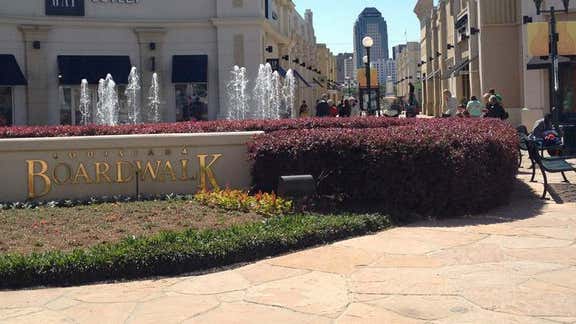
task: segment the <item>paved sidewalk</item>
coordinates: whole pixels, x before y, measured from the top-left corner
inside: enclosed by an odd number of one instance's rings
[[[541,191],[541,186],[521,182],[512,205],[481,216],[460,220],[421,223],[268,260],[233,270],[196,277],[185,277],[105,285],[12,292],[0,292],[0,323],[259,323],[499,323],[576,323],[576,204],[561,205],[539,201],[531,188]]]

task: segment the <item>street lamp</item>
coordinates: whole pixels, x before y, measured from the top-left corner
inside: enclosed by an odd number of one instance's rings
[[[368,91],[368,115],[372,115],[371,94],[371,80],[370,57],[370,50],[374,43],[373,39],[369,36],[367,36],[363,38],[362,43],[366,50],[366,56],[363,57],[366,68],[367,85]]]
[[[558,126],[563,108],[561,105],[560,82],[559,77],[559,60],[558,47],[559,37],[557,30],[556,10],[554,6],[551,6],[549,10],[542,10],[543,0],[533,0],[537,11],[537,15],[544,13],[550,13],[549,30],[550,58],[551,62],[551,66],[550,70],[553,75],[553,85],[550,90],[551,94],[553,93],[552,98],[552,106],[553,122],[555,126]],[[562,0],[566,14],[568,13],[570,0]]]

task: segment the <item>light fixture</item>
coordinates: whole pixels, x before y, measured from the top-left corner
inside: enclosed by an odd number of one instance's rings
[[[542,7],[543,0],[533,0],[537,10],[537,14],[540,15],[541,13],[541,5]]]
[[[450,44],[447,44],[447,50],[450,50],[454,48],[454,45]]]
[[[299,58],[294,59],[292,62],[297,64],[301,63],[300,62]]]
[[[362,43],[365,48],[370,48],[374,45],[374,41],[373,40],[370,36],[367,36],[363,38]]]
[[[364,56],[363,57],[363,62],[364,64],[368,64],[368,56],[366,55]]]
[[[442,56],[442,53],[438,52],[436,52],[436,57],[438,57]]]
[[[282,56],[282,59],[286,61],[289,61],[289,55],[286,55]]]
[[[471,35],[475,35],[479,33],[481,31],[477,28],[473,27],[470,28],[470,33]]]
[[[269,53],[272,53],[273,51],[273,47],[271,46],[267,46],[265,50]]]
[[[570,12],[569,11],[569,6],[570,0],[562,0],[565,10],[566,13]]]

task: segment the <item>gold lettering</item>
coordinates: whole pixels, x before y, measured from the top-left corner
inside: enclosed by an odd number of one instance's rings
[[[177,181],[177,177],[173,167],[171,161],[167,160],[164,165],[163,172],[163,173],[160,177],[162,180],[171,179],[169,180],[173,182]]]
[[[142,162],[140,161],[136,161],[136,167],[140,175],[140,180],[142,181],[146,181],[147,176],[149,175],[152,181],[163,181],[162,179],[158,179],[158,176],[162,162],[160,161],[156,161],[156,163],[155,167],[153,167],[151,162],[147,161],[145,166],[146,167],[142,168]]]
[[[77,152],[69,152],[68,155],[70,159],[76,159],[78,155],[77,156]]]
[[[58,163],[54,168],[52,174],[54,182],[55,183],[59,185],[63,185],[64,184],[70,180],[72,176],[72,171],[70,166],[64,163]],[[59,171],[61,169],[65,170],[64,171],[66,176],[62,179],[60,178],[58,170]]]
[[[47,195],[51,190],[51,186],[52,186],[50,178],[45,174],[48,170],[48,165],[45,161],[39,160],[27,160],[28,172],[28,198],[33,199]],[[37,194],[35,183],[36,178],[40,179],[43,183],[43,191]],[[36,172],[36,165],[40,165],[40,171]]]
[[[216,180],[215,175],[212,169],[212,167],[218,159],[222,157],[222,154],[212,154],[212,160],[207,166],[206,159],[209,155],[197,155],[199,160],[200,168],[200,188],[203,190],[208,190],[207,181],[208,180],[214,189],[219,190],[220,188]]]
[[[122,151],[118,151],[118,155],[120,158],[124,158],[125,156],[124,152]]]
[[[190,177],[189,175],[188,168],[189,160],[180,160],[181,168],[181,175],[180,179],[181,181],[185,181],[194,180],[194,177]]]
[[[95,152],[91,151],[87,153],[87,157],[90,159],[93,159],[95,156]]]
[[[117,175],[116,182],[119,183],[127,183],[133,180],[133,166],[130,162],[124,161],[118,161],[116,164],[116,171]],[[124,167],[128,167],[128,173],[127,171],[128,176],[124,179]]]
[[[181,152],[181,155],[185,156],[188,155],[188,149],[185,147],[184,147]]]
[[[108,183],[112,183],[112,181],[108,173],[110,170],[110,166],[108,163],[104,162],[96,162],[95,165],[96,179],[96,183],[102,183],[102,179],[104,179],[104,181]],[[103,169],[101,168],[104,167]]]
[[[73,184],[78,184],[80,183],[80,179],[83,179],[84,184],[92,184],[93,182],[88,173],[84,164],[83,163],[79,163],[77,171],[74,177]]]

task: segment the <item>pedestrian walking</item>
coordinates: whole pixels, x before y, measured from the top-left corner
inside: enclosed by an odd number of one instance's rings
[[[321,100],[318,103],[316,107],[316,116],[319,117],[325,117],[329,116],[330,112],[330,106],[327,101],[327,96],[325,95],[323,95]]]

